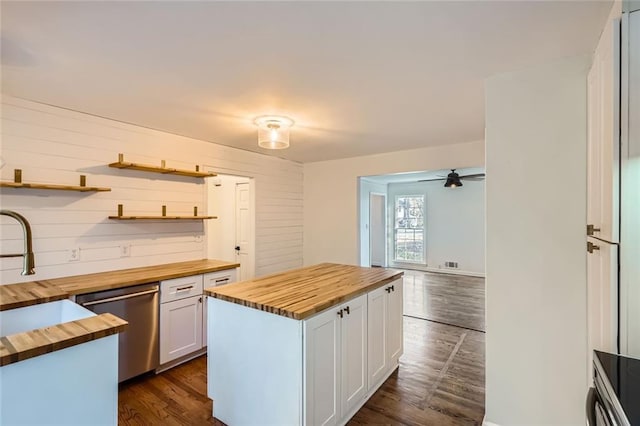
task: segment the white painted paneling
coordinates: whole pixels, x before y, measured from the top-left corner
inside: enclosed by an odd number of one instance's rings
[[[303,168],[298,163],[179,136],[3,95],[2,102],[2,155],[5,165],[0,172],[1,180],[13,180],[13,168],[23,169],[23,181],[77,185],[80,173],[87,175],[87,185],[112,187],[112,192],[86,193],[1,189],[1,208],[18,211],[30,221],[33,229],[36,275],[21,277],[21,258],[1,259],[0,268],[2,284],[205,258],[208,237],[203,222],[157,221],[112,221],[106,217],[117,213],[117,204],[124,204],[125,214],[160,214],[162,205],[166,205],[168,214],[192,214],[195,205],[201,215],[207,212],[205,181],[200,179],[109,168],[106,164],[117,161],[117,153],[124,153],[126,161],[156,164],[165,159],[168,167],[193,169],[196,165],[222,173],[254,178],[256,186],[256,276],[302,266]],[[22,237],[20,227],[8,217],[1,216],[0,225],[2,253],[22,251]],[[80,247],[80,261],[68,262],[69,251]],[[120,257],[121,246],[130,246],[130,257]]]
[[[487,82],[486,179],[486,306],[487,324],[486,345],[486,417],[488,421],[504,425],[525,424],[579,425],[585,423],[584,401],[587,389],[587,308],[585,228],[586,224],[587,109],[586,104],[588,57],[573,57],[548,64],[490,78]]]
[[[464,181],[461,188],[445,188],[442,181],[388,184],[388,211],[393,215],[396,195],[425,195],[425,224],[426,266],[430,269],[441,269],[446,272],[463,272],[483,276],[485,269],[485,228],[484,181]],[[389,257],[394,258],[393,236],[394,217],[389,217]],[[458,262],[458,269],[447,269],[444,264],[448,261]]]

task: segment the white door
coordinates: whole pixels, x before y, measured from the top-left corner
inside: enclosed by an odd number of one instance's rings
[[[253,274],[250,256],[253,251],[251,232],[251,215],[250,188],[249,183],[237,183],[236,188],[236,261],[240,263],[239,281],[244,281],[252,278]]]
[[[340,385],[339,379],[340,369],[340,333],[341,319],[338,314],[339,309],[332,309],[304,321],[304,361],[305,365],[304,372],[305,424],[311,426],[332,425],[337,424],[340,415],[339,411]]]
[[[386,198],[384,195],[371,193],[370,196],[370,221],[369,219],[370,225],[369,229],[370,235],[370,260],[371,266],[386,266]]]
[[[387,295],[388,302],[387,313],[387,359],[389,363],[394,364],[402,353],[403,347],[403,280],[401,279],[394,281],[385,287],[389,288]]]
[[[387,338],[386,334],[388,313],[387,315],[387,292],[385,291],[388,286],[384,286],[373,291],[368,294],[368,375],[368,388],[370,389],[382,380],[387,370],[387,355],[386,344]]]
[[[341,321],[341,418],[347,416],[363,399],[367,391],[367,295],[363,295],[342,305],[343,315]]]
[[[202,307],[203,297],[202,295],[160,304],[160,365],[196,351],[202,348]]]

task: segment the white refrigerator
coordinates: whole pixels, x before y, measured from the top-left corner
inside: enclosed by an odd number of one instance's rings
[[[620,256],[619,294],[620,298],[619,323],[619,353],[640,359],[640,1],[624,2],[624,12],[622,16],[621,35],[621,112],[620,129],[621,151]]]
[[[594,349],[640,358],[640,2],[625,2],[622,19],[614,19],[606,25],[596,50],[588,79],[588,195],[586,241],[588,277],[587,283],[588,305],[588,346],[590,358]]]

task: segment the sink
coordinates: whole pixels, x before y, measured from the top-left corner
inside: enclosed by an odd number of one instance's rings
[[[61,300],[59,301],[45,303],[4,311],[0,311],[0,336],[5,336],[51,326],[67,322],[95,316],[96,314],[68,300]]]

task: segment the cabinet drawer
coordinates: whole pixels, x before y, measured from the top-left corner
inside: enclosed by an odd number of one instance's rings
[[[171,301],[178,300],[197,295],[201,295],[203,291],[203,275],[195,275],[193,276],[183,277],[169,280],[161,281],[161,293],[160,302],[165,303]]]
[[[208,273],[204,274],[204,288],[212,287],[231,283],[237,281],[237,269],[232,269],[221,271]]]

